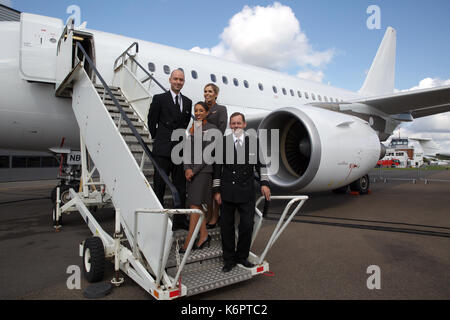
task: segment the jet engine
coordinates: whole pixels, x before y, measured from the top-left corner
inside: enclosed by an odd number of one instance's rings
[[[383,150],[376,132],[371,128],[367,122],[353,116],[311,106],[303,106],[299,108],[287,108],[279,109],[266,116],[260,124],[258,130],[262,133],[261,129],[266,129],[268,133],[275,129],[279,130],[277,140],[268,139],[267,150],[274,150],[273,155],[268,152],[269,170],[269,177],[271,184],[283,190],[290,191],[305,191],[309,192],[331,190],[345,186],[366,175],[376,164]],[[278,157],[278,166],[273,166],[276,162],[274,157]],[[274,148],[273,143],[278,143],[278,148]]]

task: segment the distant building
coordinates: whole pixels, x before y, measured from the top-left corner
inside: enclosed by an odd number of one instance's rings
[[[410,146],[408,138],[392,138],[389,145],[386,150],[386,156],[381,160],[399,160],[400,164],[396,166],[402,168],[411,167],[418,167],[423,165],[423,154],[420,150],[416,151],[416,149],[412,146]]]
[[[39,180],[50,180],[57,179],[59,163],[56,157],[50,153],[33,151],[9,150],[4,150],[0,149],[0,182],[22,181]]]

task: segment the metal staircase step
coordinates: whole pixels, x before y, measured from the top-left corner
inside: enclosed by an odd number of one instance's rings
[[[209,234],[212,238],[209,247],[205,247],[200,250],[191,250],[191,251],[187,260],[187,264],[195,262],[215,258],[223,255],[222,248],[220,232],[219,227],[214,229],[208,230]],[[174,232],[173,238],[173,242],[167,264],[168,267],[173,267],[177,265],[176,258],[176,242],[177,240],[180,248],[181,248],[185,241],[188,232],[185,230],[178,230]],[[180,254],[180,258],[183,258],[184,254]]]
[[[112,93],[116,94],[117,93],[121,94],[120,88],[116,87],[109,87]],[[106,92],[106,91],[103,86],[97,87],[96,85],[96,91],[100,93],[101,92]]]
[[[127,126],[126,127],[122,126],[121,125],[120,132],[123,136],[128,135],[133,135],[132,129]],[[148,131],[142,128],[136,128],[137,132],[143,137],[149,136],[150,135]]]
[[[185,266],[181,274],[181,283],[187,287],[187,296],[189,296],[216,289],[250,279],[252,276],[251,271],[243,267],[238,266],[234,267],[231,271],[226,273],[222,272],[223,262],[222,257],[203,261],[190,264]],[[168,274],[173,277],[175,277],[177,270],[176,266],[168,270]]]
[[[130,145],[129,146],[130,151],[134,154],[138,154],[142,155],[143,151],[144,153],[142,146],[134,144]],[[152,143],[146,145],[149,147],[150,151],[152,150]]]
[[[108,110],[110,114],[113,119],[117,123],[121,116],[120,112],[119,112],[116,107],[115,110]],[[134,114],[127,114],[127,115],[130,120],[135,122],[140,121],[138,115]],[[124,121],[126,120],[121,120]]]
[[[134,127],[141,129],[145,128],[144,127],[144,123],[140,121],[130,119]],[[127,122],[126,121],[122,119],[120,122],[122,127],[128,126]],[[119,119],[114,117],[113,119],[116,125],[117,127],[119,123]]]
[[[137,139],[134,135],[124,135],[123,138],[128,146],[130,147],[130,145],[140,145]],[[149,144],[150,144],[151,141],[149,137],[143,136],[142,139],[144,143]]]
[[[99,90],[104,90],[104,86],[101,84],[95,84],[94,86],[97,90],[101,89]],[[113,86],[109,86],[109,87],[112,91],[116,91],[121,89],[118,87]]]
[[[118,113],[119,111],[115,104],[109,104],[105,103],[105,106],[109,112],[111,112]],[[130,107],[127,105],[122,105],[122,108],[127,115],[130,114],[134,114],[134,110]]]
[[[121,103],[127,103],[125,98],[123,96],[119,95],[115,95],[116,100],[120,101],[118,102]],[[106,95],[105,96],[105,102],[109,102],[113,103],[113,102],[110,96],[108,94]],[[100,96],[102,96],[101,94]]]

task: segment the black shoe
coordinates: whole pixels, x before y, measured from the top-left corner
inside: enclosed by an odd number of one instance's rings
[[[209,248],[210,247],[211,237],[212,236],[208,235],[207,239],[200,245],[195,244],[194,249],[195,250],[199,250],[203,249],[206,244],[208,247]]]
[[[206,226],[207,229],[213,229],[218,225],[220,220],[220,215],[219,217],[215,224],[209,224],[209,222]]]
[[[217,223],[213,224],[208,224],[210,223],[206,224],[206,228],[209,229],[214,229],[216,227]]]
[[[222,269],[222,271],[226,273],[231,271],[233,269],[236,264],[234,263],[225,263]]]
[[[244,260],[238,261],[237,263],[242,265],[247,268],[251,268],[255,267],[255,265],[251,263],[246,259]]]
[[[186,249],[180,248],[179,251],[180,254],[184,254],[186,251]]]

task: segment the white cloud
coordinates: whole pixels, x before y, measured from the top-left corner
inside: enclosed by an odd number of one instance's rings
[[[306,79],[318,82],[322,82],[324,77],[324,73],[321,71],[306,70],[306,71],[297,73],[297,77],[304,79]]]
[[[394,136],[398,136],[399,129],[402,136],[409,137],[432,138],[442,149],[450,150],[450,112],[447,112],[431,116],[416,119],[411,123],[404,123],[394,132]],[[426,78],[421,80],[418,85],[406,90],[400,90],[403,92],[414,90],[431,88],[434,87],[450,85],[450,79],[446,80],[435,78]]]
[[[193,47],[191,51],[212,55],[234,61],[242,62],[276,70],[281,70],[288,67],[309,67],[320,68],[330,62],[334,55],[334,50],[315,51],[309,41],[306,35],[300,28],[300,24],[291,8],[277,2],[266,7],[257,6],[253,7],[245,6],[242,11],[236,14],[230,19],[229,23],[220,36],[222,42],[211,48]]]

